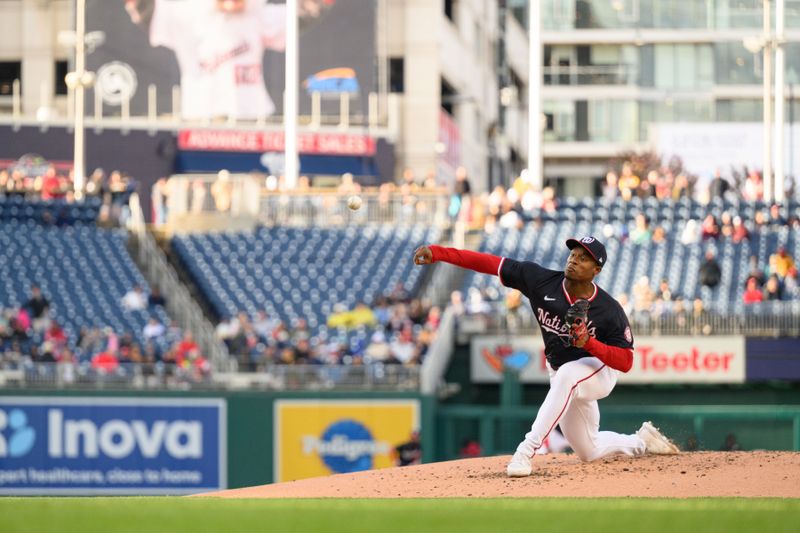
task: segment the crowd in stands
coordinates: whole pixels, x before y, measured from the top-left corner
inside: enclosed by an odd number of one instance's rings
[[[441,309],[416,298],[412,298],[400,291],[394,291],[388,296],[379,296],[371,307],[359,302],[352,310],[336,305],[326,325],[313,332],[304,318],[298,318],[291,325],[261,310],[251,317],[244,311],[235,316],[224,318],[216,328],[217,337],[225,342],[231,354],[237,357],[240,371],[263,371],[272,365],[357,365],[379,363],[415,366],[422,362],[435,336],[441,317]]]
[[[77,200],[74,185],[74,177],[71,168],[68,172],[60,171],[53,164],[13,167],[0,170],[0,201],[16,201],[72,204]],[[97,168],[86,179],[83,190],[84,198],[90,202],[95,201],[100,204],[98,223],[123,221],[127,215],[126,207],[129,197],[136,187],[136,182],[131,176],[116,169],[108,174],[101,168]],[[49,211],[44,211],[41,222],[49,224],[58,224]]]
[[[47,363],[58,368],[60,377],[69,383],[79,380],[81,376],[97,376],[124,379],[137,375],[173,381],[202,381],[209,377],[211,368],[190,332],[182,330],[177,323],[163,324],[153,315],[141,332],[118,332],[107,326],[87,326],[76,332],[66,331],[52,315],[49,301],[38,286],[33,286],[28,300],[22,305],[0,309],[0,370],[32,370],[32,363]],[[156,288],[147,296],[140,287],[135,287],[122,298],[121,305],[130,311],[145,311],[165,304],[164,298]],[[42,367],[41,372],[48,372],[47,367]]]

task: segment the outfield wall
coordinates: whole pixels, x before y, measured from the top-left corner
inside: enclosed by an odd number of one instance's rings
[[[392,448],[408,440],[412,430],[421,429],[423,435],[431,433],[432,400],[417,394],[393,393],[196,393],[85,391],[4,391],[0,391],[0,494],[180,494],[264,484],[270,482],[392,466]],[[423,440],[428,462],[432,459],[435,446]]]

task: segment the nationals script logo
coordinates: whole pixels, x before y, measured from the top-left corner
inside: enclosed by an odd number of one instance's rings
[[[542,329],[549,332],[557,335],[560,337],[569,337],[569,327],[559,316],[555,315],[551,316],[549,312],[537,306],[537,319]],[[593,321],[589,320],[587,323],[587,329],[590,336],[595,337],[596,327],[593,325]]]

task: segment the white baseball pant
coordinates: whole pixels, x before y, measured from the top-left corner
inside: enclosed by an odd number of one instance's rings
[[[530,430],[516,449],[530,458],[540,448],[548,435],[558,423],[563,434],[578,457],[584,461],[592,461],[618,453],[633,456],[645,454],[645,443],[636,435],[627,435],[606,431],[599,431],[600,414],[597,401],[609,395],[615,386],[619,372],[607,366],[595,357],[587,357],[563,364],[556,372],[549,367],[550,389],[538,412]]]

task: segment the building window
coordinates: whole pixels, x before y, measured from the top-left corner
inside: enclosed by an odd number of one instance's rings
[[[55,80],[54,95],[67,95],[68,91],[65,79],[68,72],[68,62],[65,60],[60,60],[55,62]]]
[[[445,16],[449,19],[454,23],[456,22],[455,15],[457,0],[444,0],[444,10]]]
[[[404,57],[393,57],[389,59],[389,91],[392,93],[404,93]]]
[[[7,61],[3,62],[0,62],[0,96],[8,96],[12,95],[13,89],[13,82],[16,80],[21,80],[21,61]]]
[[[441,100],[441,106],[448,113],[452,116],[454,116],[454,105],[456,97],[456,91],[449,83],[442,79],[441,82],[440,94]]]

